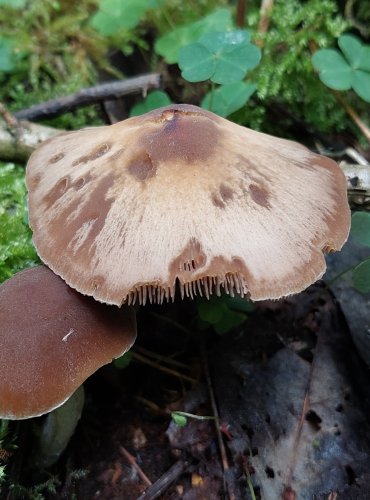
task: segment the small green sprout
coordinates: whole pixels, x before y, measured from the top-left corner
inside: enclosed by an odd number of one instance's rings
[[[344,34],[338,38],[338,44],[341,51],[333,49],[320,49],[313,55],[312,60],[315,69],[319,71],[319,76],[322,82],[330,88],[336,90],[348,90],[352,88],[360,98],[370,103],[370,45],[363,44],[356,36],[349,34]]]
[[[171,417],[175,424],[179,426],[180,427],[184,427],[186,426],[188,422],[188,418],[201,421],[209,420],[213,420],[216,418],[212,416],[202,416],[186,412],[178,411],[173,411],[175,412],[171,412]]]

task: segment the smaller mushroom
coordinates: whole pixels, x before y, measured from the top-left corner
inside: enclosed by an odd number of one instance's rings
[[[134,314],[131,308],[118,308],[98,303],[68,287],[64,281],[44,266],[38,266],[18,273],[0,286],[0,418],[9,419],[23,419],[38,416],[51,411],[63,404],[89,376],[102,366],[125,353],[133,344],[136,338],[136,330]]]

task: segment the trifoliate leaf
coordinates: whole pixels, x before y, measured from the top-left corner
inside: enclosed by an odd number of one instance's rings
[[[312,60],[313,65],[319,72],[319,76],[323,83],[335,90],[347,90],[351,88],[366,102],[370,102],[370,46],[362,43],[360,39],[350,34],[346,34],[339,37],[338,44],[342,52],[332,49],[320,49],[313,55]]]
[[[202,81],[209,79],[215,83],[222,84],[227,84],[239,81],[243,79],[248,71],[257,66],[260,60],[261,54],[259,48],[249,42],[249,33],[244,30],[236,30],[233,32],[217,32],[209,33],[200,38],[198,42],[182,48],[179,53],[179,65],[182,71],[182,76],[189,81],[194,82]]]
[[[200,20],[195,22],[184,25],[172,30],[168,33],[158,39],[155,44],[155,52],[165,58],[167,63],[172,64],[178,62],[179,50],[183,47],[192,43],[194,43],[205,33],[217,31],[225,31],[231,29],[233,24],[230,10],[223,8],[217,10]]]

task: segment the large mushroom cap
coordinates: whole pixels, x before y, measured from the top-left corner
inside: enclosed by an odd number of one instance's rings
[[[97,369],[123,354],[132,346],[136,337],[135,316],[130,308],[118,308],[97,303],[92,299],[81,295],[67,286],[65,282],[44,266],[38,266],[18,273],[0,286],[0,418],[11,419],[22,419],[40,415],[50,411],[61,405]]]
[[[322,276],[326,267],[323,253],[341,248],[348,236],[350,216],[347,200],[345,179],[336,162],[311,152],[302,145],[247,129],[194,106],[172,105],[110,126],[67,133],[45,141],[31,157],[27,169],[30,223],[34,233],[34,242],[41,259],[74,288],[101,301],[119,305],[126,301],[161,301],[174,295],[177,281],[183,294],[219,292],[222,286],[227,293],[247,295],[253,300],[281,297],[300,291]]]

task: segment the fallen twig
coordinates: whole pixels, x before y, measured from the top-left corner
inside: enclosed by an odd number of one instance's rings
[[[163,475],[144,492],[137,500],[153,500],[157,498],[165,492],[168,488],[188,467],[189,463],[185,461],[180,459]]]
[[[123,446],[119,447],[120,452],[127,460],[134,469],[135,469],[142,480],[147,486],[151,486],[153,484],[144,472],[137,463],[135,457],[128,452]]]
[[[162,366],[159,364],[134,351],[131,351],[132,355],[133,358],[141,362],[159,370],[163,372],[174,376],[178,378],[186,380],[194,384],[198,382],[197,380],[187,375],[185,375],[175,370]]]
[[[110,82],[94,86],[95,87],[84,88],[73,94],[48,101],[17,112],[14,115],[17,120],[23,119],[36,121],[39,120],[52,118],[81,107],[85,106],[105,100],[117,99],[122,96],[141,92],[145,95],[149,89],[160,87],[160,75],[153,73],[118,81]]]
[[[11,161],[25,162],[31,154],[43,141],[64,131],[49,127],[39,125],[24,121],[16,122],[16,126],[10,127],[8,123],[0,119],[0,159]]]
[[[135,351],[140,353],[147,357],[155,359],[158,363],[158,361],[163,361],[163,362],[177,367],[183,369],[190,371],[192,370],[192,367],[191,367],[186,364],[179,361],[173,359],[173,358],[156,353],[144,348],[140,346],[135,346]]]
[[[229,470],[229,466],[225,447],[224,445],[220,428],[221,428],[220,423],[218,410],[211,379],[210,374],[207,357],[204,345],[201,343],[201,351],[208,390],[214,418],[215,427],[219,449],[221,457],[221,461],[224,474],[224,479],[225,489],[227,489],[228,495],[230,500],[235,500],[235,495],[227,476]]]

